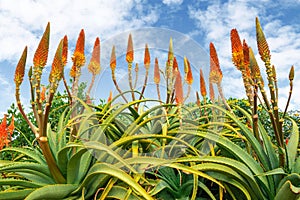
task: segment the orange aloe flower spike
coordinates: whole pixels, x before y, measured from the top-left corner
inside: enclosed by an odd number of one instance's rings
[[[91,73],[95,75],[100,73],[100,68],[101,70],[100,63],[100,41],[98,37],[97,37],[95,41],[93,50],[91,59],[89,64],[88,69]]]
[[[62,54],[63,46],[63,39],[62,39],[59,44],[56,51],[53,61],[52,66],[49,77],[49,82],[53,82],[58,81],[62,78],[63,70]]]
[[[113,46],[112,49],[110,61],[110,67],[113,73],[115,71],[116,67],[116,59],[115,46]]]
[[[12,115],[12,118],[10,124],[7,128],[7,132],[11,134],[9,135],[12,135],[15,127],[14,126],[14,115]]]
[[[37,49],[34,55],[33,62],[35,67],[44,67],[46,65],[48,56],[49,46],[50,28],[50,23],[48,22],[46,29],[41,39]]]
[[[175,85],[174,83],[175,94],[175,98],[176,102],[178,105],[182,105],[184,101],[183,93],[182,80],[181,75],[179,70],[176,74]]]
[[[212,83],[221,83],[222,79],[222,72],[220,67],[218,58],[216,50],[212,42],[210,44],[210,76],[209,78]]]
[[[249,51],[249,47],[245,40],[243,40],[243,47],[244,63],[245,69],[247,78],[252,78],[251,75],[250,64]]]
[[[150,55],[148,46],[146,43],[145,47],[144,58],[144,64],[147,70],[148,68],[149,70],[150,64]]]
[[[113,97],[112,95],[112,91],[111,90],[109,96],[107,100],[108,103],[112,101]]]
[[[20,88],[19,87],[23,81],[24,76],[25,72],[25,68],[27,55],[27,46],[26,46],[18,63],[16,68],[15,73],[14,81],[16,85],[16,88]]]
[[[262,60],[265,62],[265,61],[270,60],[271,57],[270,52],[267,41],[266,40],[265,36],[262,30],[262,28],[259,21],[258,17],[256,17],[256,35],[258,50]]]
[[[234,64],[237,67],[240,71],[243,66],[244,59],[243,52],[243,47],[237,30],[232,28],[230,36],[231,37],[232,53],[232,60]]]
[[[129,33],[128,42],[126,57],[126,61],[129,63],[132,63],[134,59],[134,53],[133,46],[132,35],[130,34]]]
[[[65,35],[63,39],[63,44],[62,57],[62,61],[64,66],[66,66],[67,62],[68,50],[68,39],[66,35]]]
[[[80,67],[84,65],[85,63],[84,46],[85,48],[85,34],[83,29],[82,29],[77,40],[76,47],[74,53],[72,57],[72,60],[75,66]]]
[[[187,59],[187,64],[188,68],[186,80],[187,84],[190,85],[193,83],[193,77],[191,67],[189,62]]]
[[[44,86],[42,87],[41,98],[40,96],[42,102],[43,101],[46,99],[46,87]]]
[[[154,82],[157,84],[161,83],[160,82],[160,73],[159,69],[158,60],[159,59],[155,58],[154,73]]]
[[[200,69],[200,90],[201,94],[203,97],[206,96],[207,92],[206,91],[206,86],[204,77],[202,69]]]

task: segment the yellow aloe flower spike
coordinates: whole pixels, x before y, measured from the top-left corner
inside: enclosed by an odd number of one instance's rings
[[[88,70],[94,75],[99,74],[100,72],[101,67],[100,66],[100,41],[98,37],[97,37],[95,41],[93,50],[92,55],[90,62],[88,66]]]
[[[213,43],[211,41],[210,46],[210,74],[209,76],[210,82],[220,84],[222,80],[222,72],[220,68],[219,62],[216,50]]]
[[[267,41],[266,40],[265,36],[262,30],[262,28],[259,21],[258,17],[256,17],[256,32],[257,42],[258,50],[262,60],[265,62],[267,62],[269,61],[271,57],[270,52]]]
[[[154,82],[157,84],[161,83],[160,82],[160,73],[159,69],[158,60],[159,59],[155,58],[154,73]]]
[[[63,47],[63,39],[62,39],[59,44],[56,51],[52,65],[52,66],[49,77],[49,82],[53,83],[56,82],[60,81],[62,77],[63,71],[62,53]]]
[[[67,62],[68,50],[68,39],[66,35],[65,35],[63,39],[63,44],[62,57],[62,61],[64,66],[66,66]]]
[[[23,81],[24,76],[25,72],[25,68],[27,55],[27,46],[26,46],[23,51],[22,55],[17,65],[15,73],[14,81],[16,85],[16,88],[20,88],[19,87]]]

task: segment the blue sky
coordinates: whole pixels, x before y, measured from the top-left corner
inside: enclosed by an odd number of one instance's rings
[[[108,67],[108,61],[112,44],[116,45],[119,65],[124,65],[123,59],[127,43],[128,33],[133,33],[133,39],[136,50],[136,62],[142,63],[143,47],[147,41],[151,50],[151,64],[155,63],[153,58],[158,57],[160,66],[164,66],[170,36],[173,38],[175,53],[179,59],[179,64],[182,69],[182,57],[186,56],[191,60],[195,73],[195,83],[192,90],[199,90],[199,84],[197,73],[201,67],[207,74],[209,68],[208,57],[208,49],[210,41],[214,43],[218,53],[221,67],[224,75],[222,85],[226,96],[241,98],[245,97],[240,71],[236,70],[231,61],[230,32],[231,28],[237,28],[241,38],[247,41],[257,55],[255,35],[255,17],[258,16],[270,47],[272,56],[271,60],[277,69],[280,92],[279,97],[279,105],[283,108],[286,102],[289,89],[288,76],[290,66],[295,65],[295,88],[292,99],[290,109],[300,109],[300,105],[297,101],[300,97],[300,81],[297,81],[300,76],[300,26],[299,22],[300,16],[300,0],[282,0],[278,1],[262,0],[218,1],[190,0],[126,0],[122,1],[116,0],[89,0],[85,1],[77,0],[55,0],[51,1],[45,0],[0,0],[0,89],[0,113],[4,114],[11,103],[15,101],[13,80],[15,67],[24,48],[27,44],[29,51],[27,62],[27,70],[32,63],[33,55],[48,20],[51,24],[50,49],[49,60],[44,72],[46,78],[48,76],[54,53],[59,40],[66,34],[69,39],[69,62],[66,68],[67,75],[71,64],[70,57],[73,51],[76,39],[81,29],[85,28],[86,38],[86,51],[88,59],[95,39],[99,35],[101,42],[101,64],[102,70],[97,80],[93,93],[96,98],[102,98],[106,99],[109,94],[109,90],[114,90],[110,80],[110,71]],[[21,88],[21,96],[25,106],[29,104],[28,80],[25,80]],[[118,70],[117,74],[121,85],[125,85],[126,75],[126,68],[117,65]],[[90,74],[83,73],[82,81],[90,81]],[[262,71],[264,71],[263,63],[259,62]],[[152,94],[151,87],[146,93]],[[142,78],[138,85],[142,83]]]

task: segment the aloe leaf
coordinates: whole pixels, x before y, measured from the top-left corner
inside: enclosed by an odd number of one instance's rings
[[[295,162],[292,169],[292,173],[296,173],[300,174],[300,157],[298,157]]]
[[[281,168],[278,168],[271,170],[261,174],[257,174],[256,176],[264,176],[279,175],[286,175],[285,171]]]
[[[88,174],[83,181],[80,188],[84,187],[85,184],[92,178],[96,175],[101,174],[105,174],[110,176],[115,177],[122,181],[128,185],[144,198],[148,200],[152,200],[153,198],[136,182],[133,178],[123,171],[110,164],[102,163],[98,163],[100,164],[94,164],[91,168]]]
[[[0,172],[22,172],[24,170],[29,170],[41,173],[47,176],[51,177],[50,171],[46,165],[42,165],[37,163],[29,162],[18,162],[10,165],[7,165],[0,167]]]
[[[44,184],[32,182],[30,181],[18,179],[10,178],[6,178],[4,179],[0,179],[0,185],[1,185],[18,186],[26,188],[38,188],[44,186]]]
[[[275,197],[274,200],[284,200],[282,199],[294,200],[299,199],[300,195],[300,187],[297,187],[292,184],[291,181],[287,180],[280,188]]]
[[[41,164],[46,164],[46,162],[44,158],[40,152],[38,150],[34,149],[27,148],[13,147],[7,147],[9,148],[5,148],[0,151],[0,152],[7,151],[13,151],[18,153],[23,154],[28,157]]]
[[[85,176],[91,164],[91,161],[92,157],[91,152],[88,152],[87,149],[83,148],[84,149],[81,149],[73,155],[70,159],[68,163],[67,170],[67,183],[72,184],[76,184],[80,183]]]
[[[78,185],[68,184],[54,184],[52,185],[48,185],[41,188],[37,189],[28,195],[25,199],[26,200],[32,200],[49,199],[56,200],[54,199],[60,200],[66,197],[73,191],[78,187]]]
[[[248,190],[245,188],[243,184],[242,184],[237,180],[223,173],[218,172],[214,171],[216,172],[208,172],[208,176],[209,175],[220,180],[229,184],[239,189],[246,198],[247,200],[251,200],[252,199],[250,194]]]
[[[123,200],[125,197],[127,193],[128,189],[120,186],[113,186],[109,193],[108,193],[107,197],[109,198]],[[131,193],[127,200],[141,200],[139,199],[141,198],[136,195],[132,193]]]
[[[36,189],[25,189],[21,190],[16,190],[4,191],[0,191],[0,200],[24,200],[26,197],[27,196],[35,190]]]
[[[294,164],[295,160],[295,159],[297,155],[297,151],[299,143],[299,128],[296,122],[292,119],[290,119],[292,123],[291,137],[290,138],[288,142],[287,147],[288,161],[289,167],[291,170]]]

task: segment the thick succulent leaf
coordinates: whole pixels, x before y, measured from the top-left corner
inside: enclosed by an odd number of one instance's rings
[[[299,144],[299,128],[296,122],[292,119],[290,119],[292,123],[292,128],[291,132],[292,132],[286,148],[287,150],[288,160],[289,168],[292,169],[293,165],[294,165],[297,154],[297,152]]]
[[[127,194],[128,190],[129,189],[119,186],[113,186],[109,193],[108,192],[107,198],[117,199],[122,200],[124,200]],[[141,200],[139,199],[141,198],[136,195],[132,193],[131,193],[129,197],[128,196],[128,200]]]
[[[54,184],[52,185],[48,185],[38,189],[34,191],[25,198],[25,200],[32,200],[49,199],[56,200],[54,199],[60,200],[65,198],[66,197],[73,191],[78,187],[78,185],[68,184]]]
[[[280,182],[277,188],[277,193],[279,189],[288,181],[289,181],[293,184],[292,185],[298,186],[296,187],[300,187],[300,175],[295,173],[291,173],[293,174],[289,174],[289,175],[284,177]]]
[[[300,157],[298,157],[295,162],[292,169],[292,173],[296,173],[300,174]]]
[[[5,151],[13,151],[24,155],[28,157],[41,164],[46,164],[46,162],[43,156],[38,150],[34,149],[25,148],[13,147],[8,147],[10,148],[5,148],[2,150],[0,152]]]
[[[233,178],[223,173],[215,172],[208,172],[208,176],[209,175],[229,184],[239,189],[241,191],[244,196],[243,200],[246,197],[247,200],[252,200],[257,198],[251,198],[251,196],[249,192],[244,186],[244,185],[240,183],[240,182]]]
[[[24,189],[22,190],[16,190],[4,191],[0,191],[0,200],[23,200],[31,193],[36,189]]]
[[[38,172],[44,174],[46,176],[52,177],[49,170],[47,166],[48,165],[42,165],[37,163],[29,162],[18,162],[16,163],[12,163],[14,164],[7,165],[0,167],[0,172],[21,172],[25,170],[29,170]]]
[[[67,183],[74,184],[79,184],[85,176],[91,164],[92,156],[91,152],[88,152],[87,149],[83,148],[84,149],[81,149],[73,155],[68,163],[67,172]]]
[[[137,193],[142,196],[143,196],[144,199],[151,200],[153,199],[136,181],[130,176],[126,173],[120,169],[119,169],[112,165],[104,163],[100,163],[98,164],[94,164],[91,168],[88,174],[83,181],[80,188],[79,189],[84,187],[89,181],[92,178],[96,175],[100,174],[104,174],[117,178],[122,181],[128,185]]]
[[[38,188],[44,186],[44,184],[32,182],[30,181],[18,179],[10,178],[6,178],[4,179],[0,179],[0,185],[1,185],[18,186],[26,188]]]
[[[287,180],[280,188],[277,193],[274,199],[275,200],[281,200],[285,199],[290,200],[296,200],[300,198],[300,187],[297,187],[292,184],[291,181]]]

